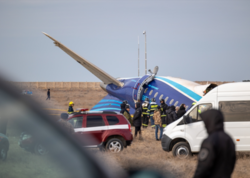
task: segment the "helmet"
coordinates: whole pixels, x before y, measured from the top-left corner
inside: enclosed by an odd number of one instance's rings
[[[161,99],[160,102],[163,101],[164,104],[165,102],[165,100],[163,99]]]
[[[128,104],[128,101],[126,100],[124,100],[123,103]]]
[[[152,97],[151,102],[155,102],[156,101],[154,97],[153,99]]]
[[[69,101],[69,106],[73,105],[74,103],[72,100],[70,103]]]
[[[126,109],[131,107],[130,106],[128,103],[125,107]]]
[[[149,101],[149,98],[147,97],[146,96],[145,101]]]

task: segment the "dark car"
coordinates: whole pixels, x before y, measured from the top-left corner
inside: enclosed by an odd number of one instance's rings
[[[131,130],[131,126],[129,122],[122,114],[114,112],[103,111],[95,112],[87,111],[76,113],[68,119],[68,122],[73,125],[75,132],[74,136],[79,140],[81,145],[85,147],[94,147],[98,148],[105,149],[112,152],[119,152],[128,146],[130,146],[133,140],[133,136]]]
[[[6,135],[5,135],[1,133],[0,134],[0,160],[5,161],[7,159],[7,155],[9,148],[9,141]]]

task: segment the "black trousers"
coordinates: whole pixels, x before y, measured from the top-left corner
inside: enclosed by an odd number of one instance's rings
[[[145,127],[149,126],[148,125],[149,120],[148,115],[143,115],[143,124],[141,124]]]
[[[135,138],[137,136],[137,132],[139,132],[140,135],[141,127],[140,125],[139,127],[135,127]]]

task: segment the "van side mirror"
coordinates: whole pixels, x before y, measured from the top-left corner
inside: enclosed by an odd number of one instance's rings
[[[183,119],[184,123],[187,124],[191,123],[189,116],[184,116]]]

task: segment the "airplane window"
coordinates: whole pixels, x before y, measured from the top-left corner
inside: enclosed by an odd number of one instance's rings
[[[154,98],[156,98],[158,94],[158,92],[156,92],[154,96]]]
[[[177,106],[178,102],[177,100],[174,105],[175,106]]]
[[[159,98],[160,101],[163,97],[163,93]]]
[[[174,99],[173,99],[168,103],[171,105],[173,103]]]
[[[169,97],[166,97],[165,99],[165,103],[166,103]]]
[[[150,96],[153,92],[153,91],[152,89],[149,94]]]
[[[148,89],[147,87],[144,92],[145,94],[148,90]]]

